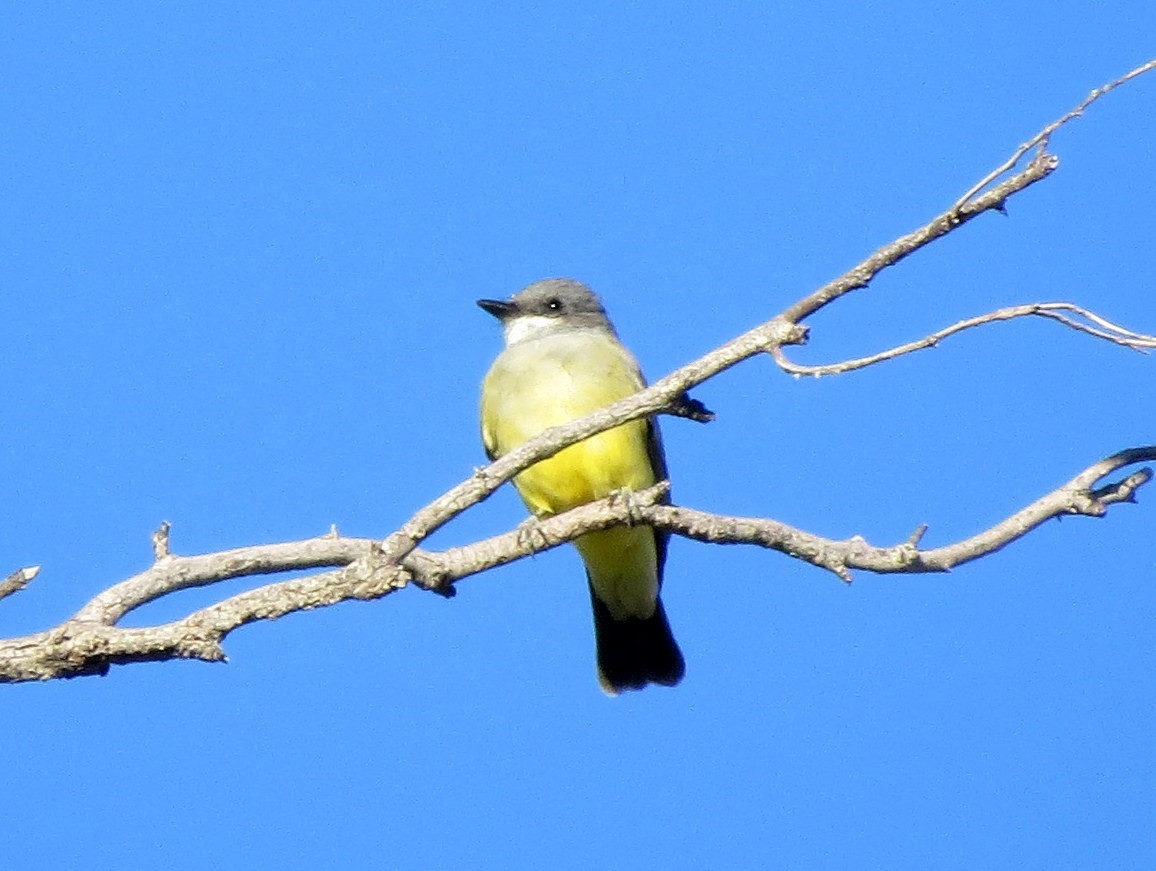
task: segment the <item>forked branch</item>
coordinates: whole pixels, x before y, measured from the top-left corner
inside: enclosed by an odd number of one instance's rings
[[[871,356],[825,366],[803,367],[786,360],[784,347],[807,341],[806,318],[845,294],[866,286],[878,273],[985,212],[1002,209],[1006,200],[1052,174],[1059,162],[1046,150],[1051,135],[1107,92],[1156,67],[1156,59],[1096,91],[1071,112],[1044,128],[943,214],[883,247],[845,274],[799,300],[777,316],[672,373],[641,392],[582,419],[549,430],[495,461],[420,510],[383,541],[339,537],[336,532],[314,539],[185,557],[171,553],[167,523],[154,534],[152,567],[101,592],[70,619],[45,632],[0,641],[0,683],[105,673],[111,664],[187,658],[223,661],[222,640],[239,626],[352,599],[379,599],[412,583],[448,596],[459,579],[571,540],[585,532],[625,523],[647,523],[702,542],[751,544],[776,550],[826,569],[849,581],[853,569],[884,573],[942,572],[1000,549],[1050,519],[1064,514],[1103,515],[1113,503],[1132,501],[1136,490],[1151,479],[1152,471],[1141,467],[1117,481],[1101,484],[1102,478],[1128,466],[1156,460],[1156,446],[1124,450],[1086,469],[1063,486],[987,530],[959,543],[924,550],[919,547],[926,527],[919,527],[906,542],[887,547],[872,546],[859,536],[839,542],[767,519],[729,517],[662,503],[665,482],[640,493],[621,494],[468,546],[433,553],[418,547],[432,532],[485,498],[520,471],[567,446],[632,419],[664,412],[706,422],[711,413],[686,395],[689,389],[749,358],[768,352],[788,373],[814,375],[843,373],[925,348],[966,329],[1023,316],[1045,316],[1095,337],[1141,351],[1156,347],[1156,338],[1128,330],[1072,303],[1036,303],[1003,309],[954,324],[919,340]],[[324,570],[248,590],[167,624],[126,629],[118,623],[134,609],[177,591],[230,579],[312,569]],[[34,567],[15,571],[0,581],[0,600],[22,589],[39,571]],[[1014,169],[1032,147],[1037,151],[1020,171]]]
[[[919,545],[927,527],[919,527],[907,541],[891,546],[874,546],[858,535],[844,541],[827,538],[766,518],[729,517],[659,502],[667,487],[665,482],[641,492],[611,497],[476,543],[439,552],[415,549],[399,567],[384,559],[377,540],[334,536],[185,557],[166,552],[147,570],[104,591],[63,624],[45,632],[0,641],[0,683],[104,674],[112,664],[183,659],[225,661],[223,641],[229,633],[246,624],[354,599],[379,599],[412,583],[436,591],[452,590],[455,582],[531,554],[559,546],[584,533],[624,523],[647,523],[702,542],[753,545],[775,550],[828,570],[848,582],[854,569],[883,573],[936,573],[995,552],[1054,517],[1069,515],[1103,516],[1112,504],[1133,500],[1136,489],[1151,479],[1153,471],[1142,467],[1119,480],[1096,486],[1107,475],[1136,463],[1156,461],[1156,445],[1117,453],[1081,472],[1069,482],[987,530],[958,543],[924,550]],[[234,578],[321,567],[331,570],[266,585],[238,594],[173,622],[145,628],[124,628],[116,625],[126,614],[168,593]]]

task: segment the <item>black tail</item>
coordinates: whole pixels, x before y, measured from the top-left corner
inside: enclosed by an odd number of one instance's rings
[[[654,614],[648,618],[614,619],[606,605],[596,596],[591,587],[599,680],[604,690],[613,696],[625,690],[641,689],[651,682],[672,687],[681,681],[685,673],[684,659],[671,631],[661,600],[657,601]]]

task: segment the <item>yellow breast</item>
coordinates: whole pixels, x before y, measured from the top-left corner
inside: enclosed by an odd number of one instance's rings
[[[483,388],[482,411],[483,438],[490,453],[498,457],[547,428],[581,417],[636,392],[644,385],[634,359],[612,336],[598,332],[578,332],[542,338],[514,345],[502,352],[489,372]],[[527,507],[536,515],[559,513],[624,488],[641,489],[656,482],[648,449],[649,422],[642,420],[627,423],[567,448],[521,473],[513,480]]]

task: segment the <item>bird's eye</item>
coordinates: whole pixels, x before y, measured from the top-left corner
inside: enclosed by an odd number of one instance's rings
[[[562,307],[561,301],[557,298],[552,298],[547,301],[547,309],[551,311],[560,311]]]

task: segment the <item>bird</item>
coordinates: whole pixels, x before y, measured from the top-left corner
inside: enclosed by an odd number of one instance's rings
[[[502,322],[504,346],[485,376],[480,396],[482,441],[489,459],[495,460],[546,429],[590,414],[646,387],[637,360],[621,342],[598,296],[585,284],[568,278],[550,278],[531,284],[507,299],[480,299],[476,304]],[[598,681],[610,696],[654,684],[675,687],[685,676],[684,656],[673,636],[660,595],[670,533],[643,525],[623,525],[582,534],[574,541],[585,567],[592,604]],[[667,478],[667,467],[656,418],[635,419],[570,446],[516,474],[512,482],[530,513],[541,519],[620,492],[641,490]]]

